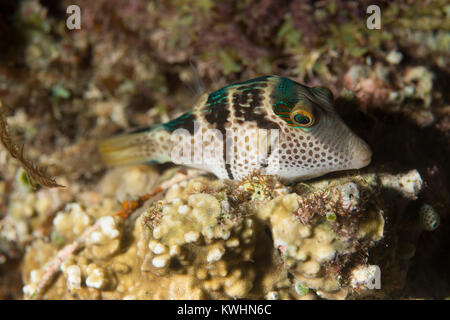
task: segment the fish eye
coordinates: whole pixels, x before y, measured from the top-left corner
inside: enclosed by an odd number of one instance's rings
[[[305,128],[311,127],[314,123],[315,119],[313,115],[312,110],[305,110],[306,108],[299,107],[295,107],[290,113],[290,117],[294,125]],[[312,108],[307,108],[310,109]]]

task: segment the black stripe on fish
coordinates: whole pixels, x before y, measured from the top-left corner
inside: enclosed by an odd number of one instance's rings
[[[226,140],[226,131],[225,127],[229,120],[230,112],[228,108],[228,93],[225,88],[224,88],[210,94],[204,108],[204,117],[207,122],[212,125],[221,132],[223,139]],[[225,168],[227,172],[228,178],[232,180],[234,178],[232,173],[230,164],[226,162],[227,147],[228,143],[225,141],[223,143],[223,159]]]
[[[259,82],[254,84],[239,88],[239,90],[233,93],[232,104],[236,119],[237,122],[241,124],[245,122],[256,122],[258,128],[263,129],[279,129],[279,125],[269,119],[264,108],[264,89],[268,84]]]

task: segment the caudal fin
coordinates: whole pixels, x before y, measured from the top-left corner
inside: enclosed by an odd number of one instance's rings
[[[158,141],[155,141],[155,134],[147,131],[145,132],[127,134],[103,140],[104,141],[99,142],[99,149],[106,164],[110,166],[130,164],[157,163],[168,161],[164,155],[163,144],[158,143],[166,139],[163,135],[158,135]]]

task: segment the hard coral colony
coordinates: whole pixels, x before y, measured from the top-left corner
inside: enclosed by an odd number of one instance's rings
[[[311,299],[317,297],[341,299],[357,294],[351,283],[352,270],[366,265],[365,259],[357,259],[383,237],[384,220],[375,198],[378,181],[375,176],[367,176],[355,183],[345,178],[330,184],[326,179],[313,184],[307,194],[297,195],[281,184],[266,185],[271,192],[261,199],[258,188],[240,188],[236,182],[198,178],[172,185],[161,201],[146,203],[132,228],[133,240],[125,249],[120,245],[126,235],[126,226],[111,215],[111,200],[99,206],[86,209],[74,204],[57,214],[54,220],[55,231],[70,242],[91,227],[96,216],[101,226],[87,238],[82,251],[67,258],[61,266],[63,275],[42,294],[46,298],[88,298],[97,297],[107,299],[205,299],[248,298]],[[27,253],[26,260],[25,295],[31,295],[43,275],[42,262],[47,259],[42,254],[51,256],[55,249],[54,244],[35,243]],[[297,212],[303,210],[302,201],[311,201],[325,192],[329,194],[328,210],[338,210],[336,221],[329,221],[323,212],[318,212],[307,225],[299,220]],[[363,194],[365,201],[356,201],[355,210],[350,210],[341,199],[342,190],[347,190],[349,183]],[[364,284],[358,283],[358,289],[364,291]]]

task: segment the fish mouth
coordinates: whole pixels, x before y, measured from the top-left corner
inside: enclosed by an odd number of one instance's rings
[[[372,155],[370,155],[366,157],[365,158],[360,160],[361,166],[362,167],[364,167],[370,164],[372,159]]]
[[[355,169],[360,169],[370,164],[372,159],[372,152],[370,148],[364,141],[360,140],[359,143],[360,144],[359,149],[360,149],[357,154],[358,155],[354,161],[353,160],[353,165]]]
[[[360,169],[367,166],[371,163],[372,158],[372,154],[371,152],[368,154],[363,155],[365,156],[360,157],[354,161],[354,165],[355,169]]]

